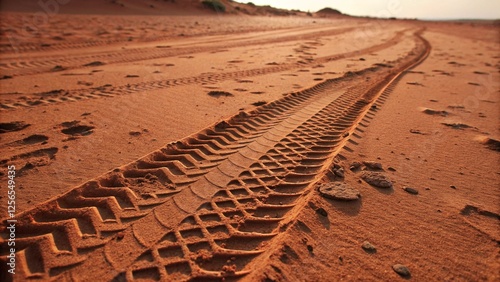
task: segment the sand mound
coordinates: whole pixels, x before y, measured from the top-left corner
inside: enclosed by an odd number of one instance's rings
[[[250,2],[246,4],[234,2],[229,0],[166,0],[162,1],[152,0],[98,0],[76,1],[67,1],[69,3],[53,5],[51,2],[22,0],[17,1],[13,0],[6,0],[1,3],[0,10],[12,12],[25,12],[34,13],[42,11],[53,14],[104,14],[127,15],[210,15],[235,14],[258,15],[290,16],[293,15],[305,15],[306,13],[296,10],[292,11],[276,8],[269,6],[257,6]]]
[[[481,144],[486,145],[489,149],[500,152],[500,141],[496,139],[488,137],[482,136],[480,137],[477,138],[477,139]]]
[[[52,5],[49,3],[25,0],[16,1],[10,0],[2,1],[1,11],[32,12],[49,11],[53,13],[74,14],[122,14],[131,15],[135,14],[140,15],[198,15],[220,13],[227,11],[234,11],[230,2],[226,0],[214,1],[184,0],[168,0],[164,1],[144,0],[140,1],[128,0],[114,0],[110,1],[102,0],[73,1],[63,4]],[[214,10],[209,3],[220,3],[221,7],[226,7],[226,9],[220,9]]]
[[[321,15],[328,16],[343,15],[340,11],[327,7],[316,12],[316,14]]]

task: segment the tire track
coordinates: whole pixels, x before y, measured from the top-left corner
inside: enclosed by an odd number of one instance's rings
[[[280,233],[285,231],[294,214],[304,206],[306,196],[331,162],[336,153],[345,143],[349,134],[374,100],[407,69],[422,61],[427,55],[430,47],[424,39],[416,35],[416,47],[405,57],[393,62],[394,68],[375,67],[323,82],[311,88],[285,97],[249,113],[242,113],[227,121],[223,121],[203,131],[89,182],[18,216],[16,245],[21,263],[20,275],[27,279],[48,278],[124,280],[150,279],[202,281],[238,278],[251,272],[272,250],[272,243]],[[2,248],[2,264],[6,264],[5,248]]]
[[[59,43],[45,44],[24,43],[16,44],[14,48],[12,44],[3,43],[5,44],[0,44],[0,53],[5,54],[14,54],[30,52],[62,51],[70,49],[79,49],[110,45],[115,44],[128,42],[128,39],[115,39],[113,40],[107,40],[79,41]],[[152,41],[161,40],[172,39],[168,37],[162,38],[158,37],[143,41],[144,42],[148,42]]]
[[[51,57],[43,56],[32,58],[27,61],[19,61],[19,60],[8,62],[4,61],[0,68],[5,74],[18,76],[36,74],[50,72],[53,67],[57,65],[65,66],[65,70],[88,68],[85,64],[94,61],[103,61],[107,64],[126,63],[170,57],[186,55],[196,53],[216,51],[216,50],[246,46],[268,44],[285,42],[299,39],[308,39],[341,34],[353,31],[357,27],[347,27],[349,28],[334,29],[323,31],[305,33],[299,36],[295,35],[291,35],[266,39],[254,39],[232,42],[225,41],[224,44],[217,44],[214,46],[203,46],[179,48],[134,48],[123,50],[115,50],[85,55],[61,57],[60,55]]]
[[[56,103],[69,102],[73,102],[81,100],[98,98],[103,97],[112,97],[120,95],[141,92],[147,90],[154,90],[167,88],[181,85],[207,83],[212,84],[231,79],[237,79],[274,73],[326,63],[333,61],[375,52],[389,48],[397,44],[403,40],[404,35],[407,30],[396,33],[394,37],[387,41],[376,45],[359,50],[312,59],[298,63],[291,63],[268,67],[229,72],[217,73],[207,73],[192,77],[188,77],[164,80],[142,82],[118,86],[103,86],[87,89],[79,89],[62,91],[63,94],[58,97],[53,95],[47,99],[43,97],[45,93],[36,93],[31,96],[39,98],[36,100],[19,100],[13,103],[0,103],[0,111],[14,109],[21,107],[29,107]]]
[[[62,51],[70,49],[79,49],[125,43],[130,43],[129,38],[122,38],[120,39],[85,40],[81,39],[69,42],[60,42],[47,44],[43,43],[0,43],[0,53],[9,55],[10,54],[16,54],[28,52]],[[145,38],[140,38],[138,42],[142,43],[159,41],[159,43],[171,40],[176,37],[173,35],[169,35],[167,36],[152,36]],[[273,34],[275,37],[292,31],[305,30],[309,27],[292,27],[290,28],[280,28],[277,30],[273,30]],[[235,31],[233,29],[230,33],[236,36],[240,36],[248,33],[269,31],[265,29],[258,29],[254,30]],[[228,35],[227,31],[223,32],[219,32],[211,33],[210,36]],[[207,34],[192,34],[187,36],[193,37],[203,35]],[[356,28],[360,28],[359,24]]]

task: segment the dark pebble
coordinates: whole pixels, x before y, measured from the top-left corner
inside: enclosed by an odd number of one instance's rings
[[[360,169],[362,165],[360,162],[353,162],[350,166],[350,170],[352,170],[352,171]]]
[[[401,276],[404,277],[410,277],[411,275],[411,274],[408,268],[404,265],[398,264],[396,264],[392,266],[393,270]]]
[[[364,161],[363,164],[367,167],[371,169],[378,170],[382,170],[382,168],[383,168],[381,163],[377,162],[369,161]]]
[[[407,192],[414,195],[418,195],[419,194],[418,190],[415,189],[410,187],[404,187],[403,189]]]
[[[366,252],[371,253],[375,253],[377,251],[376,247],[369,242],[368,241],[364,241],[362,245],[362,247]]]

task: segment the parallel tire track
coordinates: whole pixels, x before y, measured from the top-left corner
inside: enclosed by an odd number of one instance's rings
[[[80,49],[92,47],[96,47],[130,42],[129,38],[128,38],[93,40],[86,40],[80,39],[67,42],[61,42],[48,44],[38,43],[27,43],[17,42],[15,38],[12,38],[12,42],[4,41],[4,43],[0,43],[0,53],[5,54],[18,54],[28,52],[62,51],[70,49]],[[140,42],[162,42],[169,41],[176,36],[170,35],[168,36],[152,36],[145,38],[139,38]],[[270,43],[277,42],[281,40],[289,40],[287,36],[281,36],[281,39],[277,38],[271,41],[260,41],[256,42],[255,39],[252,44]],[[317,32],[306,35],[309,38],[325,35],[332,35],[328,30],[325,34],[324,30],[323,32]],[[266,30],[258,30],[239,31],[233,31],[230,33],[236,35],[244,33],[266,31]],[[275,34],[278,38],[280,33],[285,33],[296,28],[281,28],[279,33]],[[226,35],[229,33],[227,32],[212,33],[209,35],[214,36],[222,34]],[[336,32],[346,32],[349,30],[343,29],[336,29]],[[187,36],[198,36],[203,34],[193,34]],[[359,25],[355,28],[359,29]],[[5,37],[9,38],[9,34]],[[207,35],[204,32],[203,35]]]
[[[267,39],[230,42],[226,42],[222,45],[210,46],[203,46],[180,48],[132,48],[124,50],[116,50],[76,56],[71,56],[61,57],[60,55],[49,57],[43,56],[31,58],[27,60],[18,59],[8,62],[3,61],[0,65],[0,70],[4,73],[10,75],[27,75],[48,72],[56,65],[64,66],[66,70],[86,68],[85,64],[95,61],[103,61],[109,64],[126,63],[144,60],[149,60],[205,52],[216,51],[222,49],[255,45],[286,42],[299,39],[294,35]],[[341,29],[333,29],[326,31],[312,32],[300,35],[300,39],[304,40],[323,36],[336,35],[346,33],[355,30],[355,26]],[[161,44],[161,40],[157,43]]]
[[[210,83],[212,84],[231,79],[237,79],[268,74],[281,72],[294,69],[307,67],[342,59],[361,55],[379,51],[394,46],[403,40],[404,31],[401,31],[388,41],[369,47],[359,50],[312,59],[298,63],[291,63],[274,66],[230,72],[214,73],[207,73],[197,76],[163,80],[142,82],[117,86],[103,86],[87,89],[79,89],[64,91],[60,94],[47,97],[43,97],[44,93],[32,94],[39,99],[27,100],[19,100],[13,103],[0,103],[0,110],[10,110],[22,107],[30,107],[58,103],[68,102],[105,97],[114,97],[120,95],[167,88],[181,85],[205,83]]]
[[[18,216],[16,245],[20,261],[19,274],[27,279],[41,279],[58,278],[75,279],[79,277],[120,281],[141,279],[186,281],[236,279],[252,271],[262,254],[267,252],[273,238],[285,230],[292,211],[303,207],[304,197],[330,164],[337,151],[347,141],[347,135],[381,92],[407,69],[424,59],[430,47],[424,39],[416,35],[416,47],[405,57],[393,62],[395,68],[375,67],[323,82],[307,90],[292,94],[249,113],[242,113],[144,157],[137,161],[114,170]],[[6,240],[5,236],[2,244],[2,266],[6,260]]]

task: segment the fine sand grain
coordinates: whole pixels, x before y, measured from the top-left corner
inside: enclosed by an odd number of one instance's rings
[[[70,3],[35,28],[26,24],[35,21],[36,6],[2,3],[0,53],[0,189],[1,247],[0,256],[0,281],[12,281],[8,271],[8,166],[15,165],[16,281],[137,281],[401,281],[499,281],[500,260],[500,182],[499,157],[500,49],[497,22],[429,22],[351,18],[330,10],[314,15],[226,2],[226,16],[208,10],[198,1],[91,1],[99,10]]]

